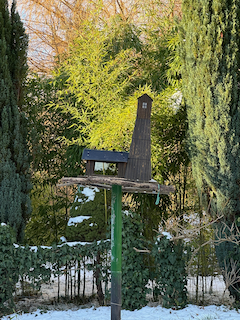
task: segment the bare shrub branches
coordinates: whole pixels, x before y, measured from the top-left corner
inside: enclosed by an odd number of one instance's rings
[[[198,223],[196,219],[195,218],[194,226],[190,228],[177,219],[175,218],[171,218],[166,221],[164,221],[164,223],[166,230],[172,234],[172,238],[171,241],[180,240],[180,239],[184,239],[189,241],[197,237],[202,229],[206,229],[212,226],[224,216],[222,215],[217,217],[216,219],[209,221],[208,217],[205,215],[204,219],[201,219]]]
[[[222,227],[216,230],[215,233],[215,244],[219,244],[223,242],[230,242],[235,244],[238,245],[240,244],[240,231],[236,223],[234,221],[229,227],[225,222],[221,222]]]
[[[230,242],[236,245],[240,245],[240,231],[235,221],[228,225],[223,221],[221,220],[225,215],[218,215],[213,221],[207,214],[203,214],[202,219],[197,219],[195,215],[192,220],[184,223],[183,220],[175,217],[171,217],[166,221],[164,221],[164,229],[169,232],[173,236],[169,241],[174,241],[183,240],[189,242],[193,240],[198,238],[202,230],[212,230],[212,237],[204,242],[200,245],[192,252],[192,256],[188,264],[188,270],[193,262],[194,258],[199,251],[204,247],[208,245],[213,246],[219,245],[224,242]],[[233,279],[233,275],[231,274],[227,276]],[[217,223],[218,227],[214,227]],[[223,272],[227,272],[225,268]],[[158,235],[162,237],[162,234]],[[235,270],[233,267],[233,273]]]
[[[226,260],[224,260],[224,264],[223,275],[225,283],[225,289],[222,295],[222,301],[227,290],[231,287],[232,287],[239,293],[240,293],[239,289],[237,289],[235,285],[240,282],[240,268],[238,268],[238,261],[234,261],[233,259],[230,259],[230,265],[228,268],[227,265]]]

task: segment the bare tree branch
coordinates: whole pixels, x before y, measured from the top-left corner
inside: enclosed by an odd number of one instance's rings
[[[228,269],[226,262],[226,260],[224,260],[224,268],[223,273],[225,285],[225,289],[222,295],[222,302],[226,292],[227,291],[231,285],[239,294],[240,292],[234,285],[235,285],[240,282],[240,268],[237,268],[238,261],[233,261],[233,259],[231,259],[230,262],[230,266]]]

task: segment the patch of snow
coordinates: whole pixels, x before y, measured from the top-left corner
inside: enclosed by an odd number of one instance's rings
[[[138,319],[147,320],[158,320],[162,319],[167,320],[207,320],[207,319],[211,320],[215,319],[222,320],[228,319],[229,320],[240,320],[240,315],[238,311],[234,309],[230,309],[224,306],[216,306],[212,305],[203,307],[194,305],[189,305],[185,308],[180,310],[168,309],[161,307],[162,306],[152,307],[146,306],[139,310],[130,311],[126,310],[121,310],[121,320],[134,320]],[[12,315],[3,317],[2,320],[14,319],[15,318],[19,320],[31,320],[35,319],[44,320],[59,320],[57,319],[66,320],[72,319],[81,320],[103,320],[110,319],[111,313],[111,307],[92,307],[83,309],[79,308],[78,310],[50,311],[44,313],[39,310],[33,313],[13,314]]]
[[[131,215],[132,215],[132,212],[127,210],[123,210],[122,213],[126,215],[126,216]]]
[[[83,195],[87,197],[87,199],[83,202],[86,202],[93,201],[95,197],[95,193],[101,191],[96,187],[84,187],[82,191],[81,192]],[[80,202],[80,203],[84,201],[76,195],[75,198],[74,202]],[[76,211],[78,207],[75,207]]]
[[[67,242],[67,239],[63,236],[59,239],[63,242]]]
[[[67,245],[72,247],[73,246],[79,245],[83,245],[83,246],[88,244],[92,244],[92,242],[84,242],[77,241],[73,242],[66,242],[60,245],[57,246],[60,247],[64,245]],[[105,239],[107,240],[101,240],[97,241],[97,244],[101,243],[101,241],[108,242],[106,241],[110,241],[110,239]]]
[[[93,188],[85,187],[82,192],[82,194],[83,194],[87,197],[89,198],[86,201],[86,202],[91,201],[93,201],[95,197],[95,193],[100,191],[99,190],[97,187]]]
[[[73,226],[79,223],[82,223],[84,220],[89,219],[92,217],[90,216],[76,216],[78,217],[73,217],[69,219],[68,224],[68,226]]]
[[[63,243],[57,246],[58,247],[62,247],[63,245],[67,245],[73,247],[71,246],[81,245],[92,244],[92,242],[82,242],[78,241],[72,242],[67,242],[67,239],[66,242]],[[33,251],[37,252],[38,246],[34,246],[29,246],[30,250]],[[43,249],[52,249],[52,247],[50,246],[39,246],[40,247]],[[101,240],[97,241],[97,244],[99,244],[103,241],[106,242],[111,240],[109,239],[105,239],[107,240]],[[19,245],[14,243],[15,244],[13,244],[15,248],[16,248],[20,247]],[[24,247],[25,246],[21,246],[23,249]]]
[[[38,248],[37,246],[31,246],[29,247],[31,251],[36,252],[37,252]],[[53,247],[47,246],[39,246],[43,249],[50,249]]]
[[[75,241],[73,242],[67,242],[60,245],[58,246],[60,247],[64,245],[67,245],[71,247],[75,246],[79,244],[85,246],[83,245],[90,244],[89,242],[81,242]]]
[[[89,227],[96,226],[98,225],[96,223],[92,223],[88,225],[91,226]]]
[[[168,232],[163,231],[162,234],[167,237],[168,240],[172,239],[172,237],[170,233]]]

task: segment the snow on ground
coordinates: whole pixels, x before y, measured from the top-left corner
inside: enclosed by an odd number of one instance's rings
[[[212,305],[201,307],[190,304],[182,310],[165,309],[160,306],[151,307],[151,304],[139,310],[131,311],[122,310],[121,316],[121,320],[193,320],[240,320],[240,311],[232,310],[228,307],[224,306],[215,306],[223,303],[223,293],[225,288],[222,276],[212,278],[208,277],[204,278],[204,283],[199,279],[199,298],[201,298],[201,293],[202,285],[204,284],[204,303]],[[57,279],[53,277],[54,282],[47,284],[43,284],[41,290],[42,294],[38,301],[41,303],[34,307],[30,298],[28,302],[34,312],[22,314],[14,314],[1,318],[1,320],[31,320],[35,319],[42,320],[68,320],[72,319],[77,320],[111,320],[111,307],[100,307],[89,305],[89,309],[84,306],[75,306],[69,305],[61,311],[57,310],[53,310],[45,312],[39,309],[39,305],[44,306],[43,302],[53,299],[58,296],[57,295],[58,286]],[[188,277],[188,293],[190,298],[193,298],[189,301],[195,301],[196,289],[196,277]],[[91,295],[92,291],[92,280],[93,276],[91,271],[86,271],[86,295]],[[65,287],[65,279],[64,275],[60,277],[60,295],[64,297]],[[233,302],[229,297],[229,293],[226,291],[224,303],[231,306]],[[81,270],[81,278],[83,278],[83,270]]]
[[[240,311],[232,310],[225,306],[215,306],[221,304],[221,298],[224,291],[224,283],[221,277],[215,277],[213,281],[213,292],[210,294],[206,292],[210,290],[210,277],[207,277],[206,282],[204,301],[211,304],[210,306],[201,307],[190,304],[182,310],[165,309],[160,306],[155,307],[147,306],[139,310],[131,311],[122,310],[122,320],[184,320],[240,320]],[[42,320],[68,320],[72,319],[77,320],[111,320],[111,307],[100,307],[89,305],[89,309],[84,306],[73,306],[69,305],[69,311],[64,306],[64,311],[52,310],[45,313],[41,310],[31,313],[21,314],[15,314],[1,318],[4,320],[31,320],[35,319]],[[57,296],[57,283],[55,280],[54,283],[42,285],[42,295],[39,301],[44,306],[43,302],[53,298]],[[190,301],[195,301],[196,279],[193,277],[189,277],[188,282],[188,294],[194,298]],[[91,295],[92,291],[92,272],[88,271],[86,273],[86,295]],[[64,283],[65,279],[63,275],[59,278],[61,283],[60,287],[61,295],[64,295],[65,287]],[[227,293],[225,303],[232,305],[233,301],[229,297]],[[29,298],[28,305],[33,306],[31,301]],[[199,282],[199,288],[201,291],[201,282]],[[39,306],[38,304],[37,308],[33,308],[32,311],[35,311]],[[201,292],[199,290],[199,296],[201,296]],[[83,269],[82,272],[83,277]]]
[[[145,307],[139,310],[131,311],[122,310],[121,317],[122,320],[139,320],[137,319],[146,320],[193,320],[191,319],[200,320],[240,320],[240,313],[235,310],[231,310],[224,306],[217,307],[212,305],[213,306],[199,307],[194,305],[190,305],[181,310],[166,309],[159,306],[157,307]],[[2,320],[16,319],[17,320],[31,320],[35,319],[42,320],[67,320],[71,319],[78,320],[110,320],[111,316],[111,307],[100,307],[98,308],[94,308],[62,311],[51,311],[44,313],[39,310],[31,314],[23,314],[21,315],[15,314],[3,317]]]
[[[121,320],[193,320],[240,320],[240,312],[225,306],[219,306],[213,305],[202,307],[190,304],[187,307],[181,310],[166,309],[159,306],[153,307],[147,306],[139,310],[131,311],[122,310],[121,315]],[[68,320],[72,319],[77,320],[111,320],[111,307],[92,307],[86,308],[86,306],[75,306],[69,305],[69,310],[61,309],[64,311],[54,310],[44,312],[38,309],[37,311],[31,313],[19,314],[13,314],[2,318],[1,320],[31,320],[35,319],[42,320]],[[43,300],[56,296],[57,285],[55,284],[43,286],[42,290],[43,292],[42,296]],[[217,290],[214,292],[218,298],[215,303],[219,303],[219,298],[224,290],[222,278],[214,278],[213,289]],[[91,294],[92,284],[92,274],[88,271],[86,274],[87,281],[86,290],[86,294]],[[208,296],[214,301],[214,293]],[[194,287],[194,279],[189,279]],[[62,281],[61,285],[61,289],[64,290],[64,285]],[[228,301],[230,306],[231,304],[230,299]],[[207,295],[206,293],[205,302],[207,299]],[[32,305],[30,299],[29,301],[30,305]],[[61,280],[64,281],[63,276]],[[193,292],[195,291],[193,287]]]

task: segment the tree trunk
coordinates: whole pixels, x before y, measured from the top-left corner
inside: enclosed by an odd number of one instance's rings
[[[101,273],[100,268],[101,258],[99,250],[97,253],[95,264],[96,268],[95,273],[96,282],[97,292],[97,296],[99,303],[101,306],[104,305],[104,295],[102,290]]]

